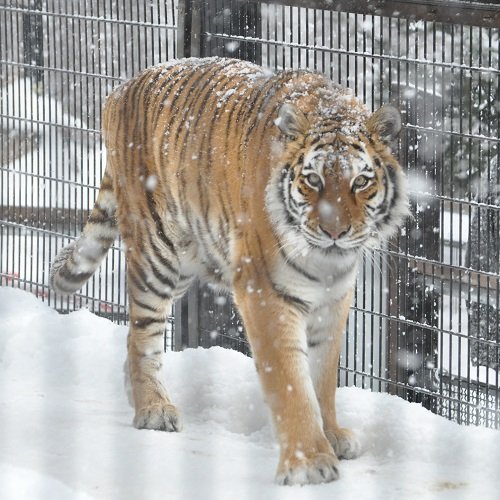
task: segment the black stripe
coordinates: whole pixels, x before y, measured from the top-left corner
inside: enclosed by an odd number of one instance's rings
[[[94,274],[95,270],[90,271],[86,272],[73,272],[69,269],[67,265],[57,271],[57,276],[63,279],[67,282],[72,283],[78,283],[87,281],[90,277]],[[76,263],[73,264],[77,267]]]
[[[388,207],[387,206],[387,198],[389,191],[387,183],[390,178],[387,172],[387,168],[383,167],[384,175],[381,180],[381,184],[382,184],[385,190],[384,193],[384,197],[382,201],[378,206],[377,209],[377,213],[380,214],[385,213]]]
[[[213,85],[213,77],[220,73],[220,69],[219,65],[216,65],[207,71],[198,70],[192,74],[186,84],[186,86],[190,84],[190,88],[183,88],[183,93],[185,98],[182,109],[186,111],[194,111],[195,120],[190,124],[194,127],[197,127],[199,121],[202,117],[203,113],[197,111],[198,103],[200,99],[205,102],[207,98],[207,94],[212,92],[212,90],[216,87],[220,80],[217,80]],[[175,142],[178,143],[181,131],[187,127],[182,127],[186,120],[186,116],[183,116],[182,120],[177,129],[175,135]],[[197,76],[191,84],[191,77]],[[199,84],[205,79],[207,84]],[[186,129],[185,134],[188,134],[190,130]]]
[[[292,305],[301,312],[305,314],[309,313],[310,305],[308,302],[289,294],[280,288],[277,284],[273,282],[271,274],[268,267],[265,259],[263,257],[262,262],[267,278],[271,285],[275,293],[289,304]],[[265,254],[263,245],[259,235],[256,235],[257,242],[259,250],[259,255],[265,256]]]
[[[149,83],[144,89],[142,93],[143,99],[143,114],[142,118],[143,122],[143,132],[141,144],[147,144],[148,133],[148,129],[151,124],[151,120],[148,120],[148,115],[150,111],[151,103],[153,97],[156,97],[156,93],[153,94],[152,90],[162,75],[161,72],[157,72],[156,74],[152,72],[152,75]]]
[[[188,68],[185,68],[185,74],[178,81],[180,84],[180,89],[178,88],[174,94],[172,99],[170,102],[170,107],[173,112],[175,112],[175,106],[178,100],[183,94],[186,86],[190,80],[199,70],[198,68],[194,67],[189,67],[190,72],[188,74]]]
[[[168,73],[164,74],[164,80],[157,90],[158,94],[158,105],[156,109],[155,113],[151,121],[153,130],[156,129],[160,116],[162,113],[165,106],[165,102],[167,101],[167,96],[170,92],[184,77],[183,73],[186,71],[186,68],[180,65],[179,66],[173,67]],[[163,92],[161,96],[158,93]]]
[[[174,267],[173,263],[165,256],[161,249],[157,247],[156,243],[153,238],[151,232],[148,232],[148,235],[150,246],[159,262],[160,262],[162,266],[169,270],[173,275],[177,276],[179,272],[178,268]]]
[[[319,341],[307,340],[308,349],[309,348],[314,348],[325,343],[325,341],[324,339]]]
[[[308,357],[308,352],[301,348],[297,347],[292,347],[288,349],[291,351],[296,351],[305,356],[306,357]]]
[[[272,100],[279,88],[277,84],[276,77],[268,80],[265,84],[255,90],[254,89],[255,95],[252,101],[248,105],[245,111],[249,113],[252,119],[249,126],[246,131],[243,143],[246,147],[250,140],[253,130],[260,121],[259,116]],[[248,119],[245,119],[244,123],[248,123]],[[258,103],[260,99],[260,105]]]
[[[161,350],[157,350],[153,352],[149,354],[148,353],[148,357],[161,355],[162,353],[163,355],[165,351]]]
[[[315,135],[313,139],[310,141],[309,145],[310,147],[315,145],[321,140],[321,136],[319,135]]]
[[[238,130],[240,129],[233,125],[239,123],[240,111],[241,113],[247,100],[243,98],[238,100],[237,105],[233,105],[230,110],[228,119],[226,125],[226,140],[231,131]],[[246,86],[245,95],[247,95],[253,90],[249,87],[250,83],[248,79],[242,79],[235,88],[236,92],[241,84],[241,86]],[[236,120],[233,120],[233,115],[237,110],[237,116]],[[273,78],[269,80],[272,82]]]
[[[115,217],[110,215],[108,212],[95,204],[90,215],[87,222],[92,224],[96,224],[106,226],[116,227],[117,221]]]
[[[389,177],[392,188],[392,198],[389,205],[388,209],[388,213],[384,216],[384,222],[388,222],[392,216],[391,212],[396,203],[399,198],[399,193],[397,189],[396,175],[396,171],[392,166],[388,165],[386,169]],[[386,186],[386,191],[389,192],[388,186]]]
[[[154,263],[149,255],[146,254],[146,259],[148,262],[150,266],[152,272],[154,276],[161,284],[166,286],[170,288],[171,290],[175,289],[175,285],[171,278],[163,274]]]
[[[178,191],[181,212],[183,212],[191,229],[191,224],[189,215],[189,211],[186,203],[187,183],[185,177],[185,169],[180,167],[184,166],[182,162],[178,162],[176,166],[178,168],[174,174],[175,177],[177,177],[177,182],[180,183],[180,187],[177,188],[177,193]]]
[[[206,173],[200,167],[197,171],[198,174],[197,179],[197,184],[200,201],[202,208],[203,215],[206,221],[208,219],[208,215],[210,204],[210,193],[208,193],[209,189],[210,181],[202,174]],[[207,151],[208,159],[202,164],[208,169],[209,169],[211,145],[209,140],[208,142],[208,149],[205,145],[206,133],[202,142],[201,151]],[[209,129],[213,130],[214,126]]]
[[[309,280],[315,282],[320,282],[319,278],[315,277],[308,273],[297,265],[296,263],[291,260],[290,260],[288,256],[283,248],[280,248],[280,252],[284,259],[286,264],[290,267],[296,272],[307,278]]]
[[[146,336],[149,338],[154,337],[163,336],[165,332],[164,333],[165,327],[163,327],[162,330],[157,331],[157,332],[150,333]],[[145,355],[144,356],[145,358]]]
[[[143,270],[139,266],[135,266],[132,270],[129,266],[128,275],[136,286],[141,289],[145,292],[151,292],[162,299],[169,300],[173,297],[171,294],[164,291],[161,291],[155,288],[149,281]]]
[[[210,242],[206,241],[207,233],[209,237],[210,236],[208,231],[204,230],[202,227],[199,219],[196,220],[196,227],[198,232],[198,236],[197,240],[202,246],[205,251],[205,255],[208,260],[210,264],[214,269],[216,268],[223,269],[225,262],[223,254],[222,256],[222,260],[217,261],[217,256],[220,259],[221,256],[216,254],[212,245],[210,245]]]
[[[158,312],[157,308],[154,307],[139,300],[132,296],[131,299],[132,302],[143,309],[149,310],[149,311],[157,313]]]
[[[138,104],[139,97],[143,96],[144,89],[148,83],[148,78],[150,78],[151,73],[150,69],[146,69],[142,74],[138,76],[133,86],[122,103],[122,107],[127,111],[125,116],[126,122],[123,137],[126,142],[131,138],[139,137],[138,131],[141,122],[138,118],[138,111],[140,112]],[[133,122],[133,131],[130,135],[130,126]]]
[[[300,311],[304,314],[306,314],[309,312],[311,305],[310,303],[295,296],[291,295],[283,290],[277,285],[274,283],[272,283],[273,288],[276,293],[286,302],[296,307]]]
[[[169,187],[166,187],[166,193],[165,193],[167,209],[168,213],[175,219],[179,212],[179,208],[178,210],[177,204],[171,192]]]
[[[170,130],[171,125],[175,123],[177,132],[181,129],[184,122],[180,114],[182,112],[175,108],[177,100],[185,93],[185,86],[193,76],[197,74],[196,69],[191,67],[189,72],[186,71],[182,73],[180,78],[176,82],[175,92],[173,92],[173,96],[170,102],[170,109],[169,114],[173,119],[165,121],[165,127],[162,131],[162,139],[158,149],[162,152],[166,151],[165,144],[166,141],[170,141],[170,134],[166,132]]]
[[[76,290],[74,285],[75,281],[71,280],[65,280],[69,283],[69,287],[64,286],[64,282],[62,285],[60,282],[59,277],[61,276],[61,272],[59,270],[56,275],[54,277],[52,281],[53,286],[55,287],[56,291],[60,292],[64,294],[73,294]],[[78,283],[81,287],[85,283],[86,279],[84,280],[78,280],[77,284]]]
[[[297,220],[292,216],[295,215],[300,216],[300,214],[296,214],[293,209],[291,203],[297,203],[292,199],[291,192],[289,191],[291,184],[289,181],[285,187],[285,180],[279,182],[276,186],[276,197],[282,201],[286,217],[286,221],[288,225],[294,227],[297,225]],[[293,170],[288,171],[293,175]]]
[[[226,263],[229,257],[227,249],[222,243],[218,237],[213,233],[212,228],[208,221],[208,217],[204,220],[206,227],[206,232],[211,240],[212,248],[218,252],[222,258],[223,262]]]
[[[154,284],[152,284],[144,269],[140,266],[136,266],[135,271],[141,279],[146,286],[157,295],[163,298],[171,298],[171,292],[174,287],[169,284],[164,285],[170,289],[169,293],[168,291],[162,290],[158,290]]]
[[[135,276],[129,266],[127,273],[127,278],[131,284],[132,284],[138,289],[144,292],[148,292],[149,290],[148,286],[141,283],[137,276]]]
[[[160,323],[163,325],[165,324],[166,320],[165,318],[159,319],[148,317],[143,317],[145,318],[140,318],[133,321],[130,323],[135,327],[140,329],[144,329],[151,325],[156,323]]]
[[[227,214],[225,211],[224,205],[221,202],[222,212],[222,217],[219,216],[218,224],[219,236],[218,241],[223,254],[226,261],[229,261],[230,255],[229,247],[230,243],[228,235],[226,229],[228,226]]]
[[[149,210],[156,226],[156,232],[160,238],[173,253],[175,250],[173,243],[166,234],[161,217],[160,217],[156,208],[156,204],[152,192],[148,191],[144,194],[146,194],[146,199]]]
[[[283,72],[268,79],[264,85],[262,85],[258,94],[262,99],[257,111],[254,116],[258,117],[261,113],[262,115],[267,111],[267,117],[264,121],[264,124],[261,135],[258,139],[254,137],[256,143],[259,144],[268,140],[265,136],[273,125],[277,115],[279,112],[280,103],[275,103],[275,97],[284,87],[285,83],[292,79],[293,75],[287,72]],[[245,140],[245,144],[248,144],[249,134],[247,133]]]
[[[196,100],[194,104],[197,105],[200,99],[204,104],[209,97],[209,94],[213,94],[216,88],[222,83],[222,89],[223,91],[226,85],[234,86],[232,80],[225,75],[220,74],[221,70],[233,65],[240,61],[237,60],[230,60],[226,65],[215,64],[210,70],[203,73],[203,77],[206,77],[208,85],[201,85],[199,91],[195,96]],[[201,119],[205,118],[204,114],[206,110],[204,109],[198,112],[192,124],[196,129]],[[212,76],[217,76],[217,80],[213,80]],[[201,93],[202,89],[206,91],[202,95]]]

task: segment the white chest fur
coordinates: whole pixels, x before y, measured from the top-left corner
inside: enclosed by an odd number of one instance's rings
[[[325,305],[331,304],[343,298],[353,287],[357,272],[359,257],[355,252],[345,255],[338,254],[324,255],[317,251],[312,251],[307,254],[294,259],[293,264],[283,258],[279,262],[273,278],[278,285],[286,292],[310,304],[311,310],[317,309]]]

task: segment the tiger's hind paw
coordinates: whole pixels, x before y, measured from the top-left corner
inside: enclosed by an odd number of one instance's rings
[[[335,430],[327,430],[325,433],[333,448],[337,456],[342,459],[353,459],[358,457],[361,453],[361,445],[355,433],[349,429],[343,428],[338,428]]]
[[[337,467],[338,462],[337,458],[333,455],[325,453],[320,453],[311,458],[296,460],[292,463],[285,461],[284,465],[280,465],[276,478],[276,482],[281,485],[300,485],[326,483],[338,479],[339,475]]]
[[[137,410],[133,422],[134,427],[141,429],[148,429],[172,432],[177,432],[181,430],[182,426],[179,415],[174,405],[167,403],[162,404],[154,404]]]

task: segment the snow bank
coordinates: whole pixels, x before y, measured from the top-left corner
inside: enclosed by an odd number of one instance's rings
[[[279,450],[273,439],[268,412],[262,398],[252,361],[241,354],[219,348],[190,350],[165,354],[165,376],[172,398],[183,413],[184,431],[176,434],[134,430],[131,426],[132,414],[124,391],[123,363],[125,359],[126,328],[117,326],[84,310],[65,316],[59,315],[33,296],[12,288],[0,288],[0,496],[1,500],[38,499],[148,499],[325,499],[498,498],[498,472],[500,468],[500,433],[492,430],[459,426],[398,398],[354,388],[340,389],[338,397],[339,421],[357,431],[363,444],[363,454],[358,460],[341,462],[341,480],[326,485],[299,487],[279,487],[272,483]]]

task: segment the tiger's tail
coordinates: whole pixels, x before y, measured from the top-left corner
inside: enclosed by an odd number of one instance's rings
[[[119,233],[116,216],[116,200],[111,175],[106,171],[102,181],[97,199],[81,235],[74,241],[62,249],[57,255],[52,263],[50,274],[50,285],[53,290],[64,295],[70,295],[82,287],[95,272]]]

